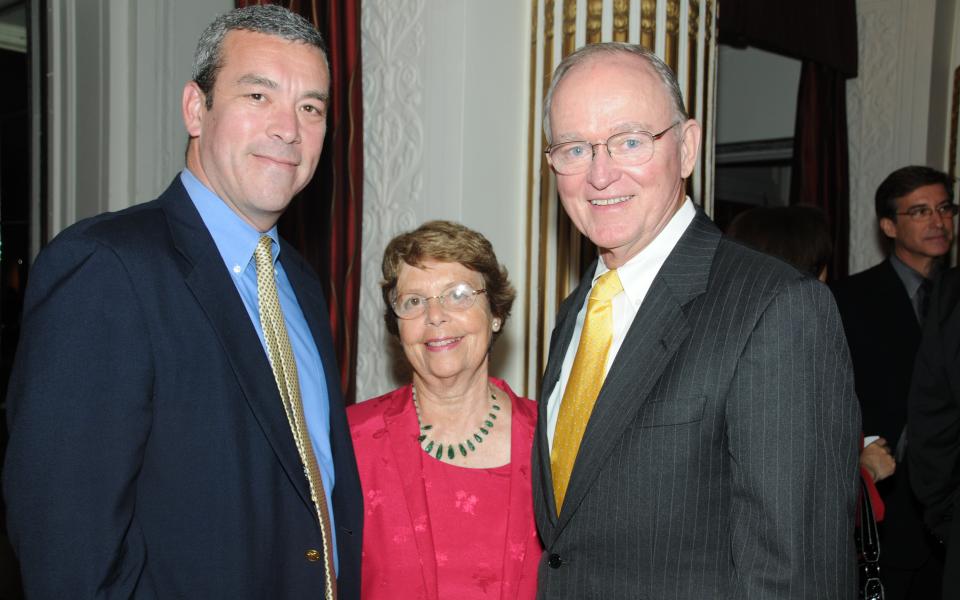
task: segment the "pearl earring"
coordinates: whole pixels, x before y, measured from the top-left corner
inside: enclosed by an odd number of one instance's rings
[[[494,319],[492,323],[492,327],[494,332],[495,332],[499,331],[500,327],[500,320],[498,319]]]

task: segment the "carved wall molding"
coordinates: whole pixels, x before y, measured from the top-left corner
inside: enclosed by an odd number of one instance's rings
[[[380,262],[387,242],[397,234],[415,228],[419,223],[417,209],[423,189],[423,155],[424,124],[421,110],[423,102],[422,57],[424,34],[421,18],[425,0],[366,0],[362,7],[361,24],[363,67],[364,151],[364,202],[362,236],[362,283],[358,340],[357,399],[365,399],[383,392],[393,383],[400,384],[392,375],[396,361],[397,345],[383,327],[383,303],[379,292]]]
[[[926,164],[926,137],[929,102],[934,6],[932,0],[861,0],[857,2],[859,49],[858,77],[847,81],[847,102],[850,176],[850,273],[856,273],[876,264],[883,258],[873,200],[877,186],[893,170],[911,164]]]

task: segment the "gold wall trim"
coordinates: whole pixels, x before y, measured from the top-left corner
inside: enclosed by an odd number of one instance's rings
[[[586,44],[592,44],[601,42],[602,13],[603,9],[603,0],[588,0],[587,8],[586,29]]]
[[[666,33],[664,59],[667,65],[676,73],[678,72],[678,61],[680,10],[680,0],[667,0],[666,11]]]
[[[712,39],[715,25],[713,13],[713,0],[706,0],[706,5],[704,27],[704,51],[703,100],[700,121],[702,130],[700,163],[705,175],[708,156],[707,147],[713,142],[709,110],[711,105],[711,93],[713,89],[711,83],[713,74],[711,68],[713,64],[711,56]],[[708,196],[710,189],[707,176],[702,176],[700,180],[701,186],[699,204],[706,209],[712,208],[712,201]]]
[[[614,0],[613,5],[613,26],[612,37],[613,41],[622,42],[627,42],[629,39],[629,8],[630,10],[629,0]]]
[[[960,120],[960,65],[955,69],[953,81],[949,142],[949,174],[952,178],[957,176],[958,130],[958,120]]]
[[[699,75],[697,67],[699,49],[698,45],[699,33],[699,0],[689,0],[688,15],[688,58],[687,73],[688,77],[687,84],[687,108],[688,114],[696,114],[697,100],[697,82]]]
[[[655,51],[656,47],[657,0],[642,0],[641,7],[641,45],[645,48],[649,50]]]
[[[562,57],[565,57],[573,52],[576,47],[576,28],[577,0],[564,0],[563,11],[563,29],[562,52]],[[550,70],[552,72],[552,66]]]
[[[535,359],[536,369],[534,391],[535,397],[539,398],[541,390],[541,378],[545,365],[544,353],[545,345],[550,333],[547,329],[546,309],[547,301],[546,295],[548,263],[547,259],[549,232],[548,228],[551,197],[549,181],[550,169],[547,161],[541,159],[540,163],[539,226],[540,224],[538,269],[537,320],[536,352]],[[542,101],[548,89],[553,70],[554,22],[555,0],[545,0],[544,17],[544,33],[542,90],[539,100]],[[535,138],[541,140],[540,147],[545,147],[545,141],[541,128],[541,134]]]
[[[525,288],[528,296],[532,295],[533,269],[533,256],[532,252],[534,224],[533,218],[535,202],[534,195],[534,177],[535,153],[541,146],[537,123],[537,70],[531,67],[529,82],[528,130],[526,226]],[[523,396],[529,397],[531,337],[530,330],[532,304],[529,299],[525,302],[523,314],[525,330],[523,348],[524,354],[522,392]],[[531,19],[530,65],[536,65],[538,42],[539,0],[532,0]]]

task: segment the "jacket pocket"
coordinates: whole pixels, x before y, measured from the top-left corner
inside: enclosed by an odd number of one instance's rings
[[[638,415],[638,422],[640,427],[656,427],[672,425],[678,425],[702,421],[706,400],[706,396],[680,398],[676,397],[668,399],[650,401],[642,407]]]

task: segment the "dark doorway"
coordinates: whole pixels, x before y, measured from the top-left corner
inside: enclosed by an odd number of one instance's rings
[[[30,2],[3,0],[0,4],[0,67],[5,85],[5,93],[0,96],[0,410],[0,476],[8,437],[6,425],[6,390],[19,335],[21,312],[30,254],[32,204],[31,199],[31,153],[34,133],[31,128],[31,56],[27,44]],[[18,567],[6,534],[5,504],[0,498],[0,600],[22,598]]]

